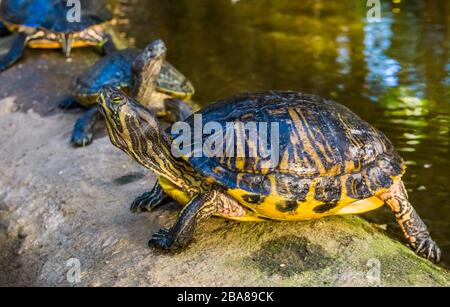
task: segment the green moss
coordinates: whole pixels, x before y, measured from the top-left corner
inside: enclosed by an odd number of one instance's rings
[[[190,259],[200,258],[203,253],[214,253],[214,270],[233,273],[236,279],[233,284],[267,286],[411,286],[419,285],[426,286],[448,286],[450,279],[449,273],[428,261],[417,256],[402,242],[393,240],[364,220],[358,217],[331,217],[313,221],[293,222],[240,223],[215,219],[203,227],[197,233],[195,242],[184,256]],[[374,270],[379,270],[380,280],[373,281],[370,277]]]
[[[332,264],[332,257],[320,246],[312,243],[306,238],[293,235],[288,235],[264,242],[260,249],[253,253],[251,257],[245,261],[254,265],[260,270],[265,272],[270,275],[277,274],[286,277],[291,277],[295,275],[310,271],[316,271],[324,269]]]

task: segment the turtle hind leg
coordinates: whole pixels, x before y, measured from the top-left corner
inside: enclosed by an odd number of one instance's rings
[[[74,146],[79,147],[84,147],[88,145],[92,142],[94,134],[93,130],[96,122],[97,122],[99,113],[97,107],[94,107],[87,111],[86,111],[84,115],[78,119],[74,127],[72,135],[71,142]]]
[[[16,34],[14,39],[13,40],[11,48],[0,60],[0,72],[2,72],[8,69],[9,68],[19,60],[22,58],[26,46],[27,40],[27,35],[23,33],[18,33],[20,34]]]
[[[175,250],[186,247],[192,240],[196,227],[200,223],[213,215],[218,215],[231,218],[242,218],[246,215],[246,211],[239,203],[223,192],[218,189],[212,189],[201,194],[193,198],[180,213],[179,218],[175,225],[169,229],[162,229],[152,237],[148,245],[167,250]]]
[[[152,190],[152,191],[145,193],[141,196],[135,199],[132,204],[130,209],[133,213],[137,213],[150,212],[163,203],[168,197],[159,183],[157,182]]]
[[[440,261],[441,256],[441,252],[438,246],[432,239],[427,227],[418,214],[409,202],[407,192],[402,181],[399,180],[386,192],[382,194],[380,198],[390,207],[393,212],[398,223],[402,229],[406,237],[411,248],[418,254],[437,263]]]

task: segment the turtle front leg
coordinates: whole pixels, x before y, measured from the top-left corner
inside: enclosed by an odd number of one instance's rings
[[[22,58],[24,51],[26,47],[28,35],[24,33],[18,33],[20,34],[16,34],[13,40],[11,48],[0,60],[0,72],[2,72],[6,70]]]
[[[161,229],[158,233],[154,234],[148,245],[167,250],[176,250],[187,246],[192,240],[197,224],[205,220],[218,211],[217,208],[218,192],[213,190],[197,196],[188,203],[188,205],[182,210],[176,223],[171,229]]]
[[[386,192],[381,195],[381,199],[390,207],[393,212],[398,223],[402,229],[408,241],[409,246],[418,254],[437,263],[440,261],[441,256],[441,252],[439,248],[432,238],[425,224],[410,203],[408,199],[408,195],[403,183],[400,179]]]
[[[176,250],[186,247],[192,240],[197,225],[213,215],[218,215],[230,218],[241,218],[247,215],[247,211],[235,200],[219,189],[215,188],[198,195],[189,202],[187,206],[182,210],[176,223],[171,229],[162,229],[152,237],[148,245],[167,250]]]
[[[84,147],[88,145],[92,142],[94,134],[93,130],[96,122],[97,122],[99,113],[97,107],[94,107],[89,110],[81,117],[77,121],[74,127],[72,135],[71,143],[75,146],[80,147]]]
[[[152,191],[145,193],[139,197],[134,200],[132,204],[130,209],[133,213],[137,213],[150,212],[163,203],[168,197],[159,183],[157,181]]]

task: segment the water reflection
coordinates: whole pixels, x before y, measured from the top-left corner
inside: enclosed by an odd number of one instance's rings
[[[339,65],[340,65],[339,74],[346,75],[350,73],[351,71],[351,60],[350,39],[345,34],[341,34],[337,37],[336,41],[337,47],[337,56],[336,60]],[[341,85],[340,89],[345,89]]]
[[[367,80],[369,87],[370,100],[377,101],[380,93],[387,87],[396,87],[399,83],[397,74],[401,69],[399,62],[388,56],[387,53],[391,47],[391,43],[393,35],[392,28],[393,21],[392,14],[388,14],[384,15],[380,22],[368,22],[364,29],[365,37],[364,41],[365,49],[364,53],[368,69]]]
[[[303,1],[279,0],[242,0],[234,4],[229,0],[135,0],[124,15],[131,21],[121,27],[141,48],[157,37],[163,38],[169,47],[169,59],[195,83],[197,90],[196,99],[202,104],[243,91],[274,89],[288,89],[313,93],[332,98],[346,105],[387,134],[401,152],[409,167],[405,179],[413,203],[425,220],[444,251],[444,261],[450,264],[450,160],[450,115],[449,0],[383,1],[381,23],[366,23],[367,8],[365,1],[307,0]],[[401,238],[391,213],[387,210],[381,210],[366,217],[380,224],[389,224],[389,231]]]

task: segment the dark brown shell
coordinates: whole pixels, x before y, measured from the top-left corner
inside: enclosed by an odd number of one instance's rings
[[[374,195],[393,184],[393,178],[401,176],[404,171],[404,163],[392,144],[384,134],[361,119],[346,107],[333,101],[310,95],[292,92],[264,92],[244,94],[217,102],[198,112],[202,116],[203,126],[209,122],[218,122],[225,131],[226,123],[268,123],[269,135],[273,133],[270,123],[279,123],[279,133],[280,163],[274,167],[269,163],[270,158],[245,158],[225,157],[209,158],[204,155],[200,157],[194,157],[194,149],[184,157],[201,173],[226,188],[243,190],[252,194],[265,195],[279,194],[286,199],[305,201],[308,193],[314,188],[314,198],[326,204],[336,203],[343,197],[358,199],[364,199]],[[250,157],[248,148],[257,148],[256,138],[245,137],[245,156]],[[193,130],[195,116],[191,116],[187,121]],[[208,136],[203,137],[204,142]]]

